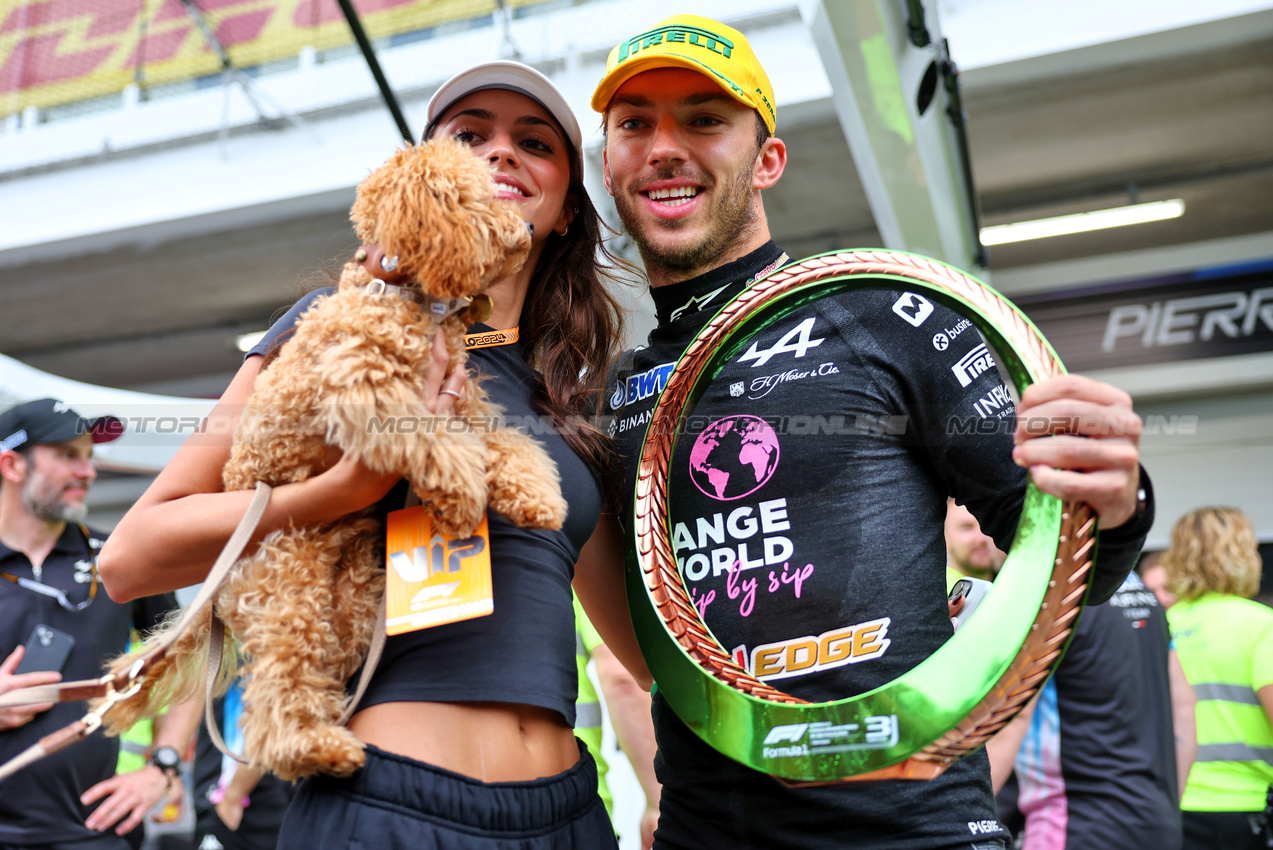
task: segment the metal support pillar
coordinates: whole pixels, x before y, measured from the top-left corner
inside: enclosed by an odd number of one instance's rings
[[[977,206],[965,141],[955,72],[939,30],[935,1],[929,0],[920,7],[927,13],[917,18],[911,12],[918,2],[904,3],[893,0],[802,0],[801,9],[831,84],[835,107],[885,247],[924,254],[984,275],[986,256],[977,234]]]

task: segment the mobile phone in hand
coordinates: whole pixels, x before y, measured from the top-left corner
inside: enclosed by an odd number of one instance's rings
[[[967,621],[976,608],[989,592],[992,587],[991,582],[981,579],[965,577],[958,580],[953,587],[949,595],[948,604],[952,611],[951,621],[953,627],[957,630],[961,624]]]
[[[14,674],[42,671],[50,671],[61,672],[75,643],[74,638],[69,634],[41,624],[36,626],[25,645],[25,652]]]

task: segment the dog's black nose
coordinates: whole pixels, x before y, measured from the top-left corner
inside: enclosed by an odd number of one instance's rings
[[[531,236],[533,236],[534,232],[534,226],[532,222],[526,222],[526,225]]]

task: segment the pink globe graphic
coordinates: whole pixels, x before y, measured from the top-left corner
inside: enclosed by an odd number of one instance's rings
[[[734,500],[753,493],[765,484],[777,468],[780,452],[776,433],[764,419],[748,415],[737,415],[720,419],[710,424],[697,438],[691,451],[689,471],[695,486],[705,495],[718,500]]]

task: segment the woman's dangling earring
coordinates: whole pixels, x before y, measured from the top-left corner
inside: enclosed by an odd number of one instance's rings
[[[568,224],[564,226],[562,232],[561,230],[558,236],[565,237],[569,230],[569,226]]]

